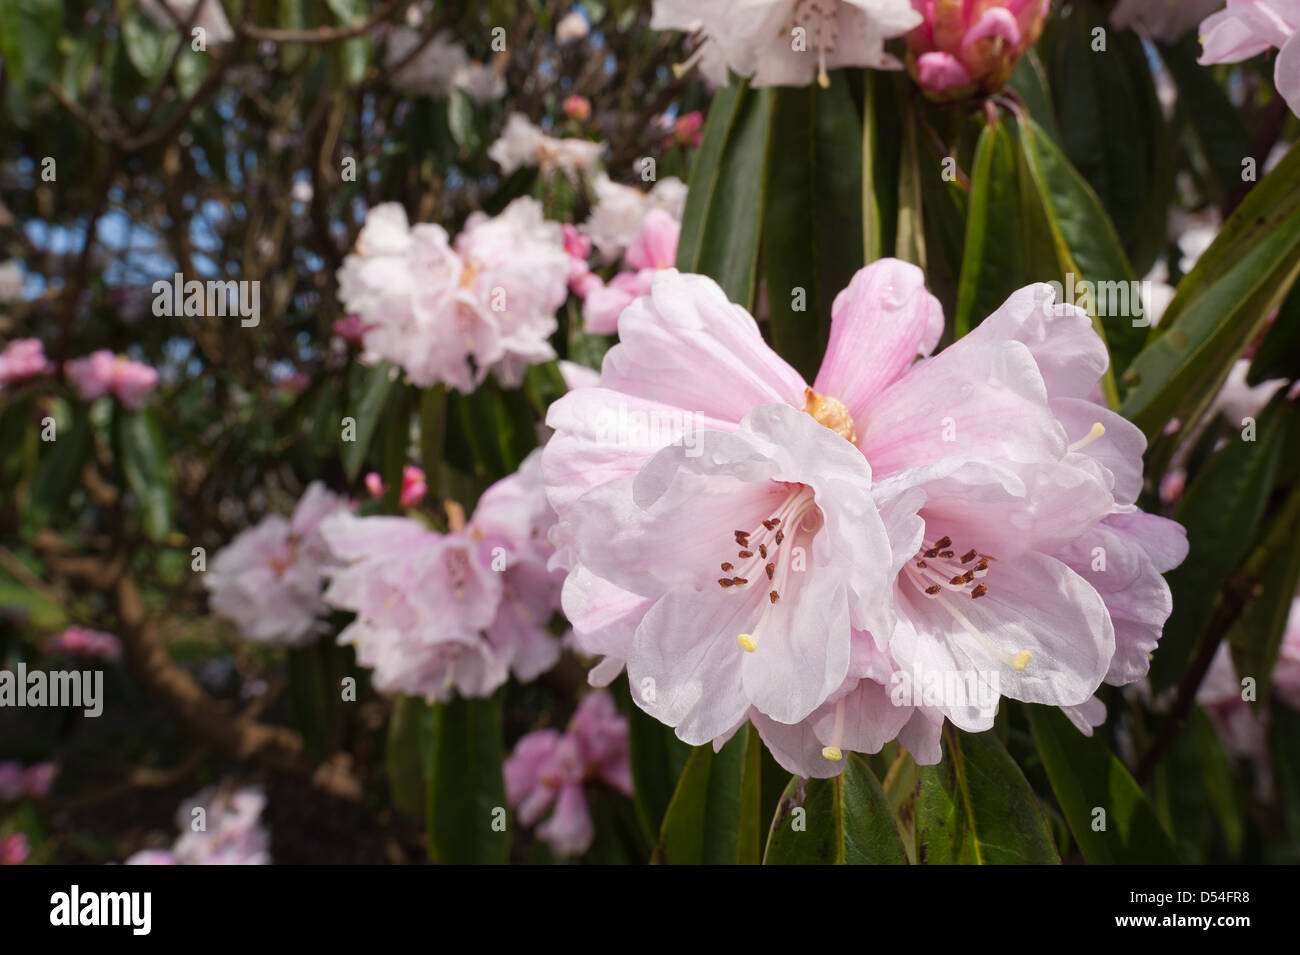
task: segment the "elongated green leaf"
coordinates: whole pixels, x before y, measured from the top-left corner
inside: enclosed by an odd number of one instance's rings
[[[979,138],[971,174],[971,191],[954,333],[960,338],[1002,304],[1011,293],[1024,285],[1020,245],[1018,169],[1014,140],[1004,123],[984,127]]]
[[[746,725],[716,755],[709,745],[694,748],[684,769],[666,813],[652,859],[654,864],[758,864],[760,848],[760,789],[761,743],[752,727]]]
[[[426,803],[426,790],[431,776],[433,755],[434,709],[422,700],[403,696],[396,699],[389,721],[385,758],[388,780],[394,803],[401,809],[416,818],[420,818]]]
[[[389,393],[394,384],[391,365],[385,362],[365,370],[359,391],[350,395],[350,405],[344,412],[355,421],[354,440],[343,442],[341,456],[344,469],[349,481],[354,481],[360,473],[375,435],[382,411],[386,405]]]
[[[1167,578],[1173,596],[1173,610],[1152,660],[1150,678],[1156,691],[1174,683],[1186,668],[1229,574],[1236,570],[1248,556],[1278,468],[1290,414],[1277,402],[1261,415],[1253,441],[1235,440],[1212,458],[1189,486],[1175,518],[1188,529],[1189,555]]]
[[[1056,275],[1029,275],[1032,279],[1060,281],[1067,291],[1074,288],[1076,303],[1088,310],[1098,331],[1107,342],[1113,370],[1126,368],[1142,347],[1149,321],[1139,316],[1133,300],[1139,288],[1114,227],[1093,190],[1033,120],[1027,118],[1018,125],[1018,137],[1028,179],[1021,200],[1038,206],[1037,220],[1045,223],[1047,238],[1056,266]],[[1110,373],[1103,383],[1109,393],[1114,389]]]
[[[1191,713],[1190,724],[1198,757],[1201,778],[1229,853],[1234,856],[1239,855],[1245,836],[1245,809],[1237,788],[1232,760],[1225,751],[1216,731],[1203,710],[1196,706]]]
[[[1172,417],[1191,424],[1203,414],[1235,361],[1291,287],[1300,268],[1300,149],[1293,149],[1271,173],[1253,189],[1223,227],[1213,243],[1179,285],[1155,335],[1124,375],[1131,387],[1121,411],[1154,440]],[[1167,454],[1148,459],[1163,462]]]
[[[916,118],[911,110],[904,109],[902,113],[898,189],[898,210],[895,254],[897,258],[913,263],[923,270],[927,267],[922,190],[922,184],[926,174],[921,168],[921,160],[917,137]]]
[[[938,765],[917,767],[919,785],[915,805],[915,824],[918,862],[925,864],[1055,864],[1060,862],[1043,812],[1024,775],[993,732],[966,734],[950,728],[945,735],[944,758]]]
[[[91,447],[91,432],[85,409],[74,406],[61,426],[54,433],[54,440],[37,442],[38,459],[29,494],[20,518],[23,537],[29,537],[48,527],[66,513],[69,496],[78,484]]]
[[[510,839],[509,828],[498,825],[506,805],[502,769],[504,760],[502,730],[502,692],[491,698],[478,700],[457,699],[433,706],[433,755],[427,801],[426,823],[431,861],[448,864],[505,863],[509,857]]]
[[[753,311],[773,106],[775,95],[773,89],[750,90],[745,83],[733,82],[715,97],[692,170],[676,260],[680,270],[708,275],[717,281],[730,300]]]
[[[1061,137],[1057,124],[1046,70],[1034,47],[1030,49],[1021,60],[1012,76],[1009,85],[1019,96],[1032,117],[1054,142],[1060,143]]]
[[[775,91],[772,122],[773,152],[764,209],[763,248],[773,347],[810,381],[814,378],[829,334],[831,302],[863,264],[862,233],[862,182],[858,171],[862,160],[862,130],[842,71],[836,71],[831,87],[780,88]]]
[[[294,724],[303,737],[307,753],[314,759],[321,759],[325,754],[330,732],[329,686],[323,646],[317,643],[306,646],[290,648],[287,653],[288,689]]]
[[[1068,826],[1087,861],[1094,864],[1171,864],[1178,861],[1173,845],[1131,774],[1098,738],[1084,737],[1057,708],[1031,704],[1027,709],[1034,741]]]
[[[621,708],[629,721],[629,756],[634,786],[634,800],[639,821],[647,839],[652,842],[657,840],[676,785],[692,753],[691,747],[677,738],[672,729],[646,713],[630,699],[626,678],[615,683],[615,692]]]
[[[772,821],[764,859],[764,865],[801,864],[831,864],[904,865],[907,859],[890,805],[880,784],[865,761],[858,754],[849,754],[843,775],[827,779],[791,778]]]
[[[159,541],[171,530],[173,507],[172,475],[165,445],[157,419],[153,411],[147,409],[135,412],[120,411],[117,417],[118,431],[118,446],[121,456],[123,471],[127,486],[135,497],[143,529],[150,540]]]
[[[57,60],[56,48],[63,17],[63,5],[57,0],[0,0],[0,54],[3,58],[6,73],[10,83],[26,86],[34,92],[52,81]]]

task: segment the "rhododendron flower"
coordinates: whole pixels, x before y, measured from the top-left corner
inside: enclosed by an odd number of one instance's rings
[[[715,65],[710,70],[716,83],[726,82],[725,67],[751,79],[752,86],[804,86],[816,79],[822,87],[829,86],[828,70],[843,67],[897,68],[898,62],[884,51],[884,41],[902,35],[920,22],[920,15],[904,0],[718,0],[655,0],[651,25],[653,29],[673,29],[702,34],[703,41],[695,57],[711,56]]]
[[[679,116],[675,121],[670,139],[671,144],[687,147],[698,147],[702,140],[703,115],[698,109]]]
[[[1270,48],[1278,48],[1274,71],[1275,85],[1292,112],[1300,116],[1300,40],[1295,39],[1300,26],[1300,5],[1293,0],[1228,0],[1226,9],[1207,18],[1200,26],[1200,39],[1203,49],[1198,62],[1204,65],[1220,63],[1234,63],[1249,59]]]
[[[1106,368],[1106,352],[1081,309],[1051,305],[1051,288],[1037,285],[1018,293],[975,332],[927,361],[942,332],[942,313],[914,267],[887,259],[860,271],[835,301],[828,353],[811,388],[764,344],[754,321],[706,279],[664,271],[619,320],[620,344],[607,354],[600,382],[557,400],[547,421],[556,431],[543,456],[544,473],[557,514],[555,563],[570,569],[562,600],[581,649],[608,657],[592,680],[610,680],[626,659],[637,702],[692,742],[722,738],[748,716],[786,767],[809,776],[835,773],[842,748],[877,748],[895,732],[920,761],[936,761],[943,717],[971,730],[990,727],[999,696],[1083,709],[1095,718],[1091,695],[1113,666],[1118,618],[1138,648],[1168,615],[1167,601],[1135,607],[1164,585],[1158,575],[1181,559],[1177,526],[1144,527],[1135,507],[1143,446],[1138,430],[1088,399]],[[735,459],[756,470],[782,459],[780,451],[760,451],[745,421],[792,421],[772,446],[804,449],[789,483],[817,488],[811,496],[828,529],[820,552],[836,555],[806,587],[847,580],[843,595],[788,602],[777,585],[778,606],[847,614],[850,625],[798,618],[778,629],[791,641],[809,627],[819,641],[785,657],[780,675],[722,647],[718,634],[746,612],[717,601],[780,573],[768,524],[735,522],[737,559],[723,558],[711,602],[693,559],[711,519],[693,510],[708,500],[721,521],[729,511],[711,494]],[[894,670],[960,673],[977,680],[981,701],[955,700],[890,712],[882,686]],[[1086,534],[1120,551],[1125,575],[1093,584],[1069,565]],[[818,488],[817,467],[829,467],[831,445],[866,463],[858,477]],[[830,516],[842,507],[864,511],[854,549],[836,541]],[[886,599],[861,579],[863,561],[885,577]],[[1113,678],[1126,683],[1139,651],[1126,649]],[[814,426],[811,440],[834,439],[826,449],[800,444],[797,428]]]
[[[596,199],[592,213],[581,227],[581,232],[587,235],[606,263],[613,263],[621,257],[627,248],[643,231],[647,214],[654,209],[662,209],[679,222],[684,212],[686,192],[685,184],[675,177],[667,177],[658,181],[648,193],[610,180],[607,176],[601,175],[592,183]]]
[[[420,468],[412,465],[406,465],[403,470],[402,484],[399,499],[400,506],[405,509],[415,506],[423,499],[427,492],[427,485],[424,473]],[[386,490],[381,476],[376,472],[369,472],[364,479],[365,486],[373,498],[381,498]]]
[[[680,222],[661,209],[651,209],[645,214],[642,231],[628,247],[624,255],[625,262],[632,271],[621,272],[613,278],[609,284],[589,289],[584,301],[584,325],[586,332],[594,334],[613,334],[617,328],[618,316],[635,298],[649,294],[654,276],[657,272],[674,266],[680,232]]]
[[[64,652],[79,656],[95,657],[116,662],[122,658],[122,646],[120,640],[112,634],[76,626],[71,626],[47,645],[47,652]]]
[[[1226,750],[1235,757],[1258,760],[1267,754],[1267,728],[1261,715],[1256,712],[1253,702],[1247,702],[1242,684],[1232,660],[1229,646],[1226,642],[1221,644],[1196,694],[1196,702],[1204,709]]]
[[[389,31],[386,42],[385,66],[395,87],[411,94],[445,98],[455,89],[462,89],[478,104],[501,98],[505,91],[504,79],[494,74],[491,69],[472,61],[464,47],[446,30],[441,30],[430,39],[418,30],[401,27]]]
[[[314,640],[322,628],[319,618],[328,610],[322,597],[324,571],[334,565],[334,559],[320,534],[321,523],[330,515],[347,510],[346,500],[326,490],[320,482],[311,483],[289,518],[274,514],[236,536],[230,544],[217,553],[204,577],[212,611],[233,620],[244,637],[259,642],[300,647]]]
[[[492,623],[486,629],[487,639],[521,680],[530,680],[552,667],[559,657],[560,643],[546,628],[558,606],[564,573],[548,567],[553,548],[548,537],[556,517],[547,499],[541,475],[540,449],[527,456],[516,473],[496,482],[480,497],[468,529],[471,538],[479,542],[480,559],[501,575],[501,601]]]
[[[559,20],[556,26],[556,41],[561,44],[565,44],[586,38],[590,30],[590,26],[585,16],[576,11],[571,11]]]
[[[12,340],[0,354],[0,388],[52,373],[54,366],[44,355],[43,344],[39,339],[30,338]]]
[[[592,172],[605,149],[605,144],[576,138],[556,138],[548,135],[521,114],[512,112],[508,118],[501,136],[489,147],[488,155],[508,175],[525,166],[537,166],[545,176],[559,171],[576,182],[580,175]]]
[[[84,358],[64,362],[64,373],[82,401],[93,401],[110,394],[130,410],[142,409],[158,383],[158,372],[150,366],[116,355],[106,349],[97,351]]]
[[[585,696],[563,734],[551,728],[530,733],[520,739],[504,766],[507,800],[524,826],[533,826],[549,812],[551,817],[536,829],[557,856],[581,856],[590,846],[595,834],[584,787],[598,781],[630,797],[632,790],[626,719],[619,715],[609,694],[597,691]]]
[[[990,94],[999,91],[1010,78],[1018,61],[1039,36],[1049,4],[1048,0],[911,0],[913,7],[923,15],[923,22],[907,35],[909,71],[930,98],[942,101],[967,98],[978,93]]]
[[[591,115],[591,103],[587,98],[575,94],[565,98],[562,107],[566,115],[571,119],[580,123],[589,119]]]
[[[1119,0],[1110,15],[1110,21],[1116,29],[1135,28],[1153,39],[1171,44],[1175,43],[1190,30],[1211,14],[1223,7],[1225,0]]]
[[[128,865],[267,865],[272,862],[269,851],[270,835],[259,819],[267,802],[261,788],[250,787],[232,791],[217,787],[210,787],[183,802],[177,811],[176,824],[182,833],[170,850],[141,850],[124,861]]]
[[[556,356],[548,340],[558,327],[555,312],[566,303],[570,262],[560,224],[544,218],[541,203],[527,197],[513,200],[500,215],[491,218],[482,213],[471,214],[455,244],[464,264],[461,285],[473,294],[472,307],[495,332],[495,343],[488,357],[499,380],[508,387],[518,386],[528,365],[549,361]]]
[[[385,359],[400,364],[414,382],[422,387],[441,382],[468,393],[491,371],[507,386],[517,385],[527,364],[549,360],[555,356],[547,340],[557,326],[554,312],[564,303],[570,264],[559,224],[545,220],[539,202],[527,197],[514,200],[499,216],[471,215],[454,248],[442,227],[425,223],[412,227],[398,204],[383,204],[369,211],[354,252],[345,259],[338,276],[340,301],[364,321],[362,361],[373,364]]]

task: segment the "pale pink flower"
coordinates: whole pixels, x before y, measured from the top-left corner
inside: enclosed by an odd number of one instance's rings
[[[1261,759],[1267,756],[1267,728],[1263,718],[1254,709],[1255,704],[1245,699],[1244,690],[1232,660],[1229,645],[1225,642],[1220,645],[1196,695],[1196,702],[1204,709],[1226,750],[1232,755],[1240,758]]]
[[[585,696],[564,733],[549,728],[522,736],[504,766],[507,802],[517,811],[521,825],[533,826],[550,812],[550,818],[537,827],[537,835],[548,843],[557,856],[579,856],[589,848],[595,834],[584,787],[598,781],[630,797],[632,790],[626,720],[618,714],[608,693],[596,691]]]
[[[260,788],[252,787],[232,791],[210,786],[184,802],[177,811],[176,821],[181,834],[170,851],[177,865],[266,865],[271,863],[269,831],[259,821],[267,799]],[[203,829],[198,828],[196,809],[202,809]],[[168,864],[164,862],[142,863],[139,859],[133,864]]]
[[[688,742],[721,741],[749,717],[782,764],[804,775],[833,775],[842,748],[873,751],[895,734],[921,761],[934,762],[944,716],[968,730],[987,729],[1000,696],[1096,711],[1090,699],[1115,657],[1117,620],[1133,614],[1131,641],[1136,646],[1168,615],[1167,602],[1134,610],[1138,590],[1159,591],[1159,572],[1179,560],[1180,528],[1157,526],[1149,543],[1130,540],[1145,519],[1132,504],[1141,482],[1141,434],[1089,398],[1106,367],[1106,352],[1082,310],[1052,304],[1048,286],[1024,289],[958,344],[925,361],[942,333],[942,314],[915,267],[886,260],[861,271],[835,301],[828,354],[811,388],[764,344],[754,321],[706,279],[664,271],[619,320],[620,344],[607,354],[599,385],[568,394],[553,405],[547,422],[557,431],[543,454],[543,470],[557,514],[555,563],[570,569],[562,599],[580,648],[607,658],[591,679],[608,681],[626,659],[637,704],[671,725]],[[895,668],[973,674],[989,692],[991,707],[955,701],[915,709],[892,705],[884,685]],[[817,571],[790,575],[772,528],[742,508],[760,498],[766,468],[781,472],[787,496],[809,507],[789,529]],[[1130,574],[1095,585],[1068,565],[1082,537],[1100,534]],[[732,522],[738,555],[718,555],[719,520]],[[764,608],[739,597],[771,585],[779,600]],[[857,529],[849,541],[836,529],[851,524]]]
[[[138,851],[125,860],[124,865],[176,865],[180,864],[172,852],[168,850],[151,849]]]
[[[581,232],[588,236],[605,263],[615,263],[643,231],[647,214],[654,209],[661,209],[680,222],[684,211],[686,187],[676,176],[660,179],[648,193],[613,181],[603,174],[596,178],[592,185],[595,196],[595,202],[591,215],[581,227]]]
[[[501,598],[495,617],[485,631],[486,638],[519,679],[529,681],[552,667],[559,658],[560,643],[547,627],[559,606],[564,572],[547,567],[553,548],[547,536],[555,520],[541,477],[539,449],[530,454],[515,473],[495,483],[480,497],[468,529],[470,537],[479,542],[479,560],[501,576]]]
[[[487,697],[505,682],[509,666],[481,634],[493,622],[501,601],[502,576],[480,561],[478,544],[463,532],[444,535],[427,529],[417,521],[395,517],[358,518],[342,511],[323,522],[322,535],[344,566],[334,570],[324,598],[331,606],[356,613],[356,619],[339,634],[339,643],[355,645],[359,664],[373,669],[372,682],[383,692],[401,693],[437,700],[448,700],[454,691],[465,697]]]
[[[501,214],[492,218],[480,213],[471,214],[455,245],[466,267],[462,282],[473,295],[472,306],[484,324],[490,324],[495,330],[495,347],[482,358],[503,385],[511,388],[519,384],[528,365],[549,361],[556,356],[548,340],[558,327],[555,313],[567,301],[570,264],[561,224],[545,219],[540,202],[524,196],[511,202]]]
[[[1048,0],[982,0],[978,3],[949,0],[911,0],[912,5],[924,19],[907,37],[909,71],[928,96],[941,101],[965,98],[978,93],[994,93],[1001,89],[1010,78],[1020,58],[1038,38],[1049,4]]]
[[[1207,18],[1200,26],[1200,39],[1203,49],[1198,62],[1204,65],[1241,62],[1272,48],[1278,49],[1274,70],[1274,80],[1277,89],[1294,114],[1300,115],[1300,42],[1295,39],[1300,26],[1300,5],[1293,0],[1228,0],[1226,9]]]
[[[608,335],[616,332],[619,314],[636,298],[649,294],[656,272],[674,267],[681,224],[663,209],[651,208],[644,216],[642,230],[626,249],[623,260],[631,270],[617,274],[609,284],[590,290],[584,301],[584,326],[587,333]]]
[[[0,802],[16,801],[24,795],[24,787],[25,771],[21,763],[13,761],[0,762]]]
[[[698,62],[716,86],[726,82],[726,69],[751,78],[752,86],[805,86],[815,79],[823,86],[829,86],[828,70],[842,67],[897,68],[898,62],[884,51],[885,40],[904,34],[922,19],[905,0],[750,0],[741,4],[728,0],[655,0],[651,24],[653,29],[674,29],[701,35],[702,42],[693,58],[682,69]]]
[[[565,251],[569,256],[568,286],[571,292],[583,299],[594,289],[602,285],[600,279],[592,273],[588,262],[592,247],[590,239],[580,233],[577,228],[571,224],[565,223],[562,227]]]
[[[584,39],[589,35],[590,26],[586,18],[580,13],[576,11],[571,11],[558,21],[555,34],[557,43],[565,44]]]
[[[1225,0],[1119,0],[1110,15],[1111,24],[1117,29],[1135,28],[1155,40],[1170,44],[1175,43],[1204,19],[1224,6]]]
[[[580,388],[594,386],[599,382],[600,372],[594,369],[568,360],[560,360],[558,364],[561,375],[569,392]]]
[[[32,799],[40,799],[48,795],[58,771],[56,765],[50,762],[43,762],[27,767],[23,777],[23,787],[24,795]]]
[[[55,367],[44,355],[42,342],[37,338],[12,340],[0,354],[0,388],[52,373]]]
[[[327,516],[347,510],[347,501],[329,491],[319,482],[311,483],[289,518],[274,514],[236,536],[230,544],[217,553],[204,577],[212,611],[233,621],[246,639],[277,645],[300,646],[312,642],[322,630],[320,619],[328,609],[322,598],[325,571],[336,563],[321,534],[320,527]]]
[[[85,358],[64,362],[64,373],[82,401],[93,401],[110,394],[130,410],[138,410],[144,407],[149,396],[157,386],[158,372],[151,367],[105,350],[98,350]]]
[[[47,652],[64,652],[79,656],[95,657],[116,662],[122,659],[122,646],[120,640],[112,634],[76,626],[71,626],[47,645]]]
[[[430,39],[417,30],[406,27],[399,27],[388,31],[385,46],[385,67],[394,86],[407,93],[437,97],[445,97],[455,88],[458,71],[468,66],[470,61],[467,51],[447,30],[440,30]]]

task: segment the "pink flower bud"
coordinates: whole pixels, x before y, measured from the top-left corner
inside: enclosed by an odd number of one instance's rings
[[[932,100],[948,101],[997,92],[1008,82],[1019,60],[1039,36],[1048,5],[1047,0],[912,0],[913,6],[925,19],[907,37],[909,71]]]

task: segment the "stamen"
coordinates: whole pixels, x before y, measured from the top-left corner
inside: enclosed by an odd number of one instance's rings
[[[845,698],[841,697],[836,703],[835,716],[832,733],[831,743],[823,748],[822,754],[825,759],[837,762],[843,760],[843,754],[841,748],[845,717]]]
[[[680,63],[673,63],[672,70],[675,78],[680,79],[697,64],[704,54],[707,41],[698,46],[686,60]]]
[[[748,652],[755,652],[757,644],[753,636],[747,633],[743,633],[738,636],[738,642],[743,649]]]
[[[986,584],[981,583],[974,588],[971,593],[972,599],[976,599],[985,595],[988,589]]]
[[[741,550],[738,554],[738,558],[747,559],[752,558],[754,552],[747,550]]]
[[[1105,434],[1105,427],[1099,422],[1095,422],[1086,436],[1068,446],[1068,451],[1073,452],[1078,451],[1099,439]]]
[[[775,563],[767,563],[765,566],[765,572],[769,580],[773,579],[775,571]]]
[[[1013,668],[1018,672],[1023,671],[1029,662],[1032,656],[1029,651],[1021,651],[1014,656],[1012,663]]]
[[[968,563],[978,555],[976,549],[972,549],[960,558],[960,562],[964,564]]]
[[[777,590],[773,590],[769,592],[769,599],[771,604],[775,604],[779,599],[779,594]]]
[[[720,566],[722,570],[728,572],[734,570],[734,565],[729,562],[722,562]]]
[[[732,580],[728,578],[722,578],[717,581],[720,586],[725,589],[733,586],[734,585]]]

